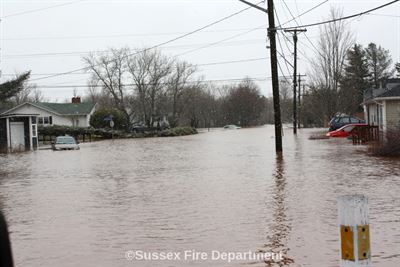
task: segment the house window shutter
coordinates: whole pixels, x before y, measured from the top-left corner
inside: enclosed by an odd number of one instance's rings
[[[52,116],[49,116],[49,124],[52,125],[53,124],[52,121]]]

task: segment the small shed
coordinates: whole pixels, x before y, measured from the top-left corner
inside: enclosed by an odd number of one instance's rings
[[[38,145],[38,139],[37,118],[38,114],[3,114],[4,115],[0,115],[0,152],[17,152],[37,149]]]

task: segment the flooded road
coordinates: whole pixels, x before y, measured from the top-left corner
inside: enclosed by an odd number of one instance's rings
[[[286,258],[281,266],[339,266],[339,234],[337,219],[336,197],[343,194],[360,193],[367,195],[370,201],[371,244],[373,265],[383,267],[398,267],[400,262],[400,162],[366,156],[364,146],[353,146],[349,140],[307,140],[313,130],[300,130],[297,137],[293,136],[290,129],[285,129],[283,158],[276,158],[274,151],[273,126],[259,128],[234,130],[217,130],[186,137],[116,140],[82,144],[79,151],[54,152],[49,150],[0,156],[0,206],[9,222],[16,266],[66,267],[153,266],[269,266],[261,261],[244,260],[229,262],[221,260],[149,261],[126,260],[126,251],[181,252],[187,250],[209,252],[213,250],[225,252],[283,252]]]

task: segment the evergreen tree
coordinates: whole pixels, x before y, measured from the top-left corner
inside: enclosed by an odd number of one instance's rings
[[[352,48],[348,50],[346,60],[347,63],[345,67],[343,76],[341,82],[341,86],[339,95],[340,101],[340,107],[341,111],[352,114],[361,111],[361,107],[360,104],[362,103],[364,91],[370,87],[371,83],[369,82],[370,76],[367,59],[366,57],[366,53],[362,46],[356,43]]]
[[[368,62],[369,70],[371,74],[371,80],[375,88],[379,88],[379,83],[387,79],[393,74],[393,70],[390,70],[390,68],[392,61],[389,51],[381,47],[382,46],[377,47],[375,43],[370,43],[366,49],[365,48],[366,55]]]
[[[3,103],[15,96],[24,88],[24,83],[29,79],[30,75],[30,71],[19,75],[14,79],[0,84],[0,103]]]

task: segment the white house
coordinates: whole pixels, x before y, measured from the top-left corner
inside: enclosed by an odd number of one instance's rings
[[[48,103],[44,102],[34,103],[29,103],[27,102],[19,105],[0,114],[0,116],[3,116],[11,114],[37,114],[37,124],[45,126],[52,125],[70,126],[83,127],[90,127],[90,119],[91,115],[95,112],[96,107],[96,103],[85,102],[81,102],[79,97],[72,98],[72,103]]]
[[[384,87],[377,89],[372,89],[366,92],[363,103],[364,109],[364,113],[366,120],[367,124],[379,126],[380,131],[386,131],[389,129],[400,129],[400,79],[388,79]]]

